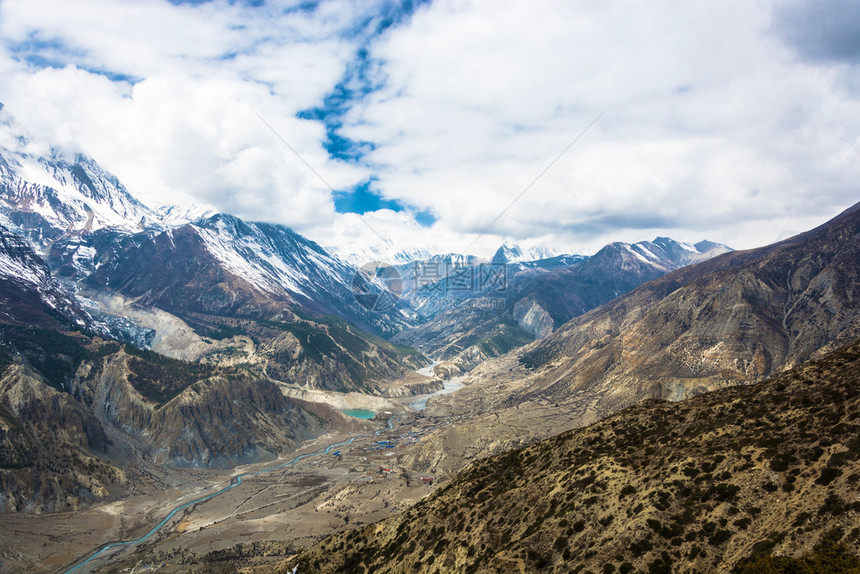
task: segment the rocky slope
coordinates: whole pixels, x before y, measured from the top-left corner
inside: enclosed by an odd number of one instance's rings
[[[860,472],[860,427],[856,418],[860,408],[860,341],[849,347],[765,382],[718,391],[679,403],[649,402],[629,409],[600,423],[475,463],[450,484],[405,513],[382,522],[328,538],[282,568],[288,573],[297,562],[299,572],[702,572],[732,570],[740,572],[856,572],[860,565],[860,503],[855,499]]]
[[[812,231],[764,248],[726,254],[703,263],[686,267],[645,284],[627,295],[570,321],[548,338],[523,352],[521,361],[534,372],[529,385],[510,399],[510,404],[530,400],[560,401],[587,395],[597,400],[597,409],[607,414],[647,397],[679,399],[712,388],[763,378],[799,364],[818,353],[860,336],[860,269],[857,264],[860,259],[860,204]]]
[[[0,225],[0,323],[39,326],[71,325],[93,327],[94,320],[63,287],[52,276],[47,265],[33,250],[23,238]]]
[[[0,335],[2,342],[0,346],[0,512],[23,511],[36,513],[72,510],[109,496],[110,492],[125,485],[127,477],[119,468],[105,460],[112,445],[100,420],[66,391],[65,385],[85,357],[96,356],[99,352],[86,349],[79,340],[50,331],[17,327],[3,326]]]
[[[3,325],[0,335],[0,507],[4,511],[49,512],[78,508],[121,493],[128,477],[142,463],[179,467],[220,468],[272,459],[329,430],[351,424],[344,415],[324,405],[310,405],[284,396],[277,384],[246,369],[189,363],[79,333]]]
[[[250,462],[272,459],[278,453],[294,449],[301,441],[323,434],[322,422],[297,403],[286,398],[275,384],[240,370],[207,367],[168,359],[127,347],[106,357],[99,363],[83,363],[70,384],[70,392],[103,422],[121,431],[137,441],[140,449],[156,463],[172,466],[211,467],[227,468]]]
[[[0,380],[0,513],[15,512],[47,513],[76,510],[123,492],[128,483],[128,476],[121,466],[106,460],[110,442],[99,420],[68,395],[46,385],[21,366],[7,369]]]

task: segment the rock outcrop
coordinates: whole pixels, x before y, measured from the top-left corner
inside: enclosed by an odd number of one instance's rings
[[[552,318],[546,310],[533,298],[525,298],[518,301],[513,308],[513,317],[519,326],[530,333],[537,340],[543,339],[550,335],[554,328],[554,323]]]
[[[110,444],[101,421],[70,396],[45,384],[39,375],[25,365],[9,365],[0,379],[0,513],[11,512],[43,513],[76,510],[108,497],[111,490],[122,489],[128,478],[121,469],[105,460]]]

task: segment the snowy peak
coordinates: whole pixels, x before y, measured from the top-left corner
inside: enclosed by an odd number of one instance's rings
[[[161,226],[159,215],[132,197],[116,177],[101,168],[97,163],[81,154],[68,158],[53,148],[48,155],[37,155],[29,150],[36,148],[8,117],[0,125],[0,209],[8,222],[23,228],[40,228],[41,236],[28,235],[37,239],[48,239],[64,235],[84,233],[106,228],[113,228],[133,232]]]
[[[327,252],[331,253],[343,261],[355,266],[360,267],[372,262],[379,262],[397,266],[411,263],[415,261],[424,260],[433,256],[431,251],[425,248],[401,249],[391,238],[376,244],[361,248],[353,246],[329,246],[325,248]]]
[[[496,251],[492,259],[492,263],[521,263],[530,262],[553,258],[565,254],[564,250],[549,247],[544,245],[538,245],[527,248],[523,248],[516,244],[512,245],[504,244]]]
[[[467,255],[456,253],[447,253],[434,255],[421,260],[422,263],[442,263],[447,264],[453,267],[461,267],[469,265],[475,265],[484,261],[483,259],[473,255]]]
[[[200,220],[191,225],[203,240],[208,251],[228,270],[268,293],[281,293],[285,290],[292,294],[308,297],[322,289],[347,289],[353,270],[329,255],[315,243],[283,226],[273,224],[249,223],[230,215],[218,214],[206,219]]]
[[[114,175],[101,168],[96,162],[81,154],[67,155],[43,142],[35,142],[0,107],[0,212],[5,222],[24,232],[33,243],[43,248],[55,239],[106,229],[133,233],[147,229],[163,229],[162,217],[133,197]]]
[[[285,295],[302,306],[338,316],[383,333],[393,332],[407,325],[415,315],[398,304],[381,312],[369,310],[358,303],[355,292],[355,281],[361,282],[359,269],[330,254],[316,243],[282,225],[263,223],[250,223],[230,215],[218,214],[207,219],[201,220],[187,226],[196,230],[203,241],[206,249],[220,264],[222,268],[243,279],[270,298],[277,300]]]
[[[658,237],[651,241],[642,241],[632,244],[617,242],[607,245],[591,258],[598,261],[614,257],[620,265],[626,262],[647,265],[666,272],[694,263],[702,261],[732,250],[723,245],[708,241],[703,241],[693,245],[675,240],[667,237]]]
[[[0,209],[7,223],[27,231],[34,243],[44,245],[51,240],[61,237],[76,236],[104,229],[128,233],[135,233],[146,230],[158,231],[183,225],[213,216],[216,212],[208,207],[196,205],[185,206],[165,205],[153,210],[132,196],[119,180],[93,160],[80,154],[69,157],[55,149],[32,141],[0,107]],[[33,233],[33,228],[39,228],[40,234]],[[47,154],[36,151],[48,149]]]
[[[177,227],[203,219],[209,218],[217,214],[216,210],[196,204],[192,204],[187,206],[171,205],[163,205],[158,207],[155,211],[161,219],[161,222],[168,227]]]
[[[725,253],[733,251],[733,249],[723,244],[707,240],[702,240],[704,241],[697,242],[694,246],[699,253],[705,258],[710,258]]]
[[[695,244],[683,243],[667,237],[657,237],[651,242],[640,242],[635,245],[650,251],[660,260],[669,262],[675,266],[683,266],[705,260],[720,254],[732,251],[729,247],[712,241],[704,240]]]
[[[359,271],[325,252],[319,245],[281,225],[249,222],[228,214],[217,214],[182,226],[158,232],[144,232],[132,235],[96,233],[84,237],[99,255],[98,263],[86,277],[86,284],[95,289],[115,290],[143,305],[148,305],[181,315],[189,312],[230,316],[278,315],[288,308],[298,307],[328,315],[334,315],[381,333],[392,332],[402,327],[407,319],[400,308],[392,309],[390,314],[372,313],[357,303],[353,290],[353,281]],[[109,242],[105,245],[98,244],[102,237]]]
[[[523,256],[523,250],[517,245],[509,245],[505,244],[500,246],[492,258],[492,263],[508,263],[520,261]]]
[[[34,252],[23,238],[0,225],[0,279],[28,285],[36,288],[46,286],[50,278],[50,272],[44,261]]]

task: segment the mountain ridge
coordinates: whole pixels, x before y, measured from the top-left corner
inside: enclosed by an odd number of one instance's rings
[[[658,238],[654,241],[631,244],[616,242],[607,245],[592,256],[562,256],[531,262],[478,264],[477,271],[450,266],[449,274],[436,283],[417,289],[406,295],[414,309],[430,318],[427,322],[394,335],[391,339],[412,346],[451,364],[445,368],[448,374],[465,372],[486,359],[503,354],[537,339],[543,339],[567,321],[674,269],[706,258],[729,248],[716,244],[705,253],[668,238]],[[471,284],[487,270],[501,274],[504,282],[500,288],[494,283],[484,288],[457,288],[463,277]],[[436,313],[424,309],[434,304],[441,306]]]
[[[641,286],[625,296],[570,321],[550,337],[524,352],[521,360],[535,371],[536,382],[522,397],[560,397],[591,388],[618,388],[629,380],[641,392],[655,392],[659,397],[694,392],[698,381],[706,386],[766,376],[810,358],[815,352],[860,335],[860,313],[856,291],[858,246],[857,233],[860,210],[856,205],[818,228],[766,247],[724,254],[702,263],[680,269]],[[614,392],[614,398],[621,400],[623,393]]]

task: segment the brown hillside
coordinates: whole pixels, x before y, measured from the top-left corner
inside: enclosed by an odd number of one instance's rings
[[[448,486],[401,515],[364,528],[330,537],[300,556],[298,572],[430,572],[726,572],[756,555],[806,556],[807,570],[768,569],[788,558],[749,568],[745,572],[856,572],[860,525],[860,341],[827,357],[764,382],[717,391],[679,403],[649,402],[629,409],[599,423],[476,463]]]
[[[568,322],[553,335],[525,351],[520,360],[536,372],[529,385],[508,401],[510,405],[533,399],[561,401],[582,393],[600,398],[599,410],[609,414],[646,397],[679,399],[722,386],[763,379],[846,344],[860,335],[860,204],[812,231],[764,248],[727,254],[665,275],[612,302]]]

